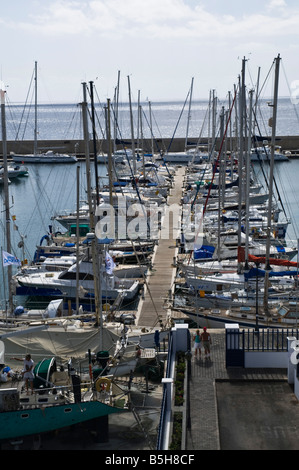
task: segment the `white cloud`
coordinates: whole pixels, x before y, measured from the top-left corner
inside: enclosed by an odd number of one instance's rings
[[[252,52],[250,63],[258,61],[257,65],[271,64],[274,57],[279,53],[290,61],[293,76],[297,79],[299,75],[294,48],[298,41],[299,7],[297,0],[273,0],[269,1],[251,0],[250,4],[236,0],[225,2],[221,0],[33,0],[27,0],[28,10],[22,14],[5,17],[2,10],[0,19],[3,23],[2,34],[16,39],[15,46],[11,40],[9,50],[3,50],[2,63],[6,66],[10,58],[19,56],[19,61],[13,61],[11,67],[18,69],[13,75],[19,76],[20,61],[28,65],[36,59],[45,68],[53,81],[74,84],[80,83],[81,78],[101,76],[101,85],[111,97],[110,87],[114,87],[118,69],[125,75],[133,74],[133,83],[146,87],[145,93],[154,97],[157,89],[160,96],[181,94],[183,87],[187,87],[191,76],[200,74],[200,87],[207,91],[209,87],[219,88],[218,81],[225,91],[231,87],[240,71],[240,58]],[[8,5],[22,4],[23,0],[16,0]]]
[[[270,10],[280,9],[283,8],[283,9],[287,7],[285,0],[270,0],[267,6],[267,9]]]
[[[223,14],[210,13],[207,7],[199,5],[192,7],[183,0],[148,0],[144,2],[140,0],[86,0],[82,1],[70,0],[58,0],[49,2],[41,2],[36,10],[42,13],[33,14],[25,21],[11,23],[16,29],[29,31],[44,36],[74,36],[78,35],[104,37],[118,38],[123,37],[136,37],[140,42],[145,38],[191,38],[207,40],[222,39],[226,42],[229,38],[244,37],[251,39],[253,35],[258,38],[284,36],[291,34],[298,35],[299,13],[299,8],[286,8],[285,0],[272,0],[267,3],[265,11],[260,10],[260,13],[251,13],[244,11],[243,15]],[[281,11],[283,7],[283,16]]]
[[[99,37],[108,37],[116,38],[132,36],[141,41],[145,38],[191,38],[207,40],[222,39],[226,42],[229,38],[246,37],[250,39],[253,35],[260,38],[269,37],[286,36],[290,34],[298,35],[299,9],[286,9],[285,0],[272,0],[267,4],[268,12],[252,13],[243,14],[242,17],[230,15],[211,14],[207,9],[199,5],[193,8],[189,6],[182,0],[149,0],[145,2],[138,0],[112,0],[70,1],[56,0],[43,8],[41,13],[32,17],[31,23],[25,22],[17,26],[45,36],[70,35],[83,35],[88,36],[95,34]],[[281,8],[285,9],[281,16]]]

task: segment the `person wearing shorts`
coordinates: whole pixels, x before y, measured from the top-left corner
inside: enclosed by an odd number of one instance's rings
[[[203,344],[203,345],[205,352],[205,358],[210,357],[210,346],[212,343],[210,334],[207,332],[207,328],[205,327],[202,329],[204,330],[202,334],[201,333],[201,337]]]
[[[193,338],[194,342],[194,354],[196,358],[197,356],[197,352],[200,358],[201,356],[201,337],[199,331],[200,330],[196,330],[196,333]]]

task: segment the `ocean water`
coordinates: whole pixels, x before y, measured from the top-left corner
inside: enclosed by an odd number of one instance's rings
[[[49,225],[53,225],[53,231],[61,229],[60,225],[53,222],[52,218],[56,213],[75,210],[76,202],[77,166],[80,166],[80,200],[86,200],[86,171],[84,161],[77,164],[41,165],[28,164],[29,176],[13,180],[9,187],[10,201],[10,212],[15,220],[11,220],[11,240],[13,253],[21,259],[27,258],[29,262],[33,259],[35,248],[42,238],[49,230]],[[39,137],[43,139],[69,139],[82,138],[82,128],[80,106],[62,105],[48,106],[39,106]],[[275,176],[280,195],[287,215],[291,221],[288,231],[288,244],[297,245],[297,240],[299,236],[299,198],[298,193],[299,159],[275,164]],[[158,137],[172,137],[177,127],[176,137],[184,137],[186,133],[188,106],[183,109],[183,103],[152,103],[152,128],[158,130],[153,134]],[[298,135],[298,124],[296,110],[288,99],[279,101],[278,135]],[[207,111],[208,102],[197,102],[192,106],[189,136],[193,137],[200,134]],[[16,139],[16,131],[22,112],[20,107],[6,108],[7,134],[7,140]],[[128,105],[121,105],[119,116],[119,127],[123,132],[122,137],[130,137],[130,128],[129,109]],[[0,187],[0,207],[1,213],[0,222],[1,226],[0,234],[1,246],[5,249],[5,232],[6,228],[3,187]],[[33,134],[33,121],[28,119],[28,128],[22,137],[31,139]],[[2,277],[3,273],[3,268],[0,272],[0,307],[3,306],[4,296]],[[98,165],[98,174],[105,181],[107,174],[106,165]],[[263,122],[267,124],[269,109],[265,101]],[[92,183],[95,187],[93,161],[91,166],[92,176]],[[255,165],[257,175],[261,180],[261,170]],[[143,123],[144,137],[151,137],[147,133]],[[24,248],[19,247],[20,241],[24,241]],[[265,168],[266,174],[270,168]]]

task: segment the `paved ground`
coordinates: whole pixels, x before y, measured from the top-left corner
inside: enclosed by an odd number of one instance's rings
[[[274,450],[299,450],[299,429],[297,425],[299,414],[299,403],[294,394],[293,389],[287,382],[287,371],[283,369],[245,369],[239,368],[225,369],[225,335],[224,330],[211,330],[213,343],[211,350],[211,360],[197,359],[192,358],[192,375],[190,387],[191,413],[191,426],[187,434],[187,447],[188,451],[197,450],[257,450],[261,449]]]

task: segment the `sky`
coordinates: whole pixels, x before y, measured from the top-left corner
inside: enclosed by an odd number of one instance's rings
[[[0,55],[1,77],[11,103],[25,102],[34,68],[34,62],[38,62],[38,98],[40,103],[74,103],[82,101],[82,82],[94,82],[97,95],[102,102],[113,98],[120,72],[120,101],[128,101],[128,90],[130,85],[132,100],[137,102],[138,92],[142,101],[148,100],[152,102],[175,100],[184,101],[194,78],[193,99],[208,99],[210,90],[214,89],[218,97],[225,98],[238,81],[242,66],[242,59],[246,57],[246,84],[248,88],[255,87],[260,68],[260,83],[264,83],[275,58],[280,54],[282,65],[279,90],[280,96],[289,96],[290,92],[299,95],[299,0],[291,0],[90,0],[11,0],[1,5],[0,16],[0,37],[2,46]],[[268,85],[270,97],[272,93],[273,83],[270,79]]]

